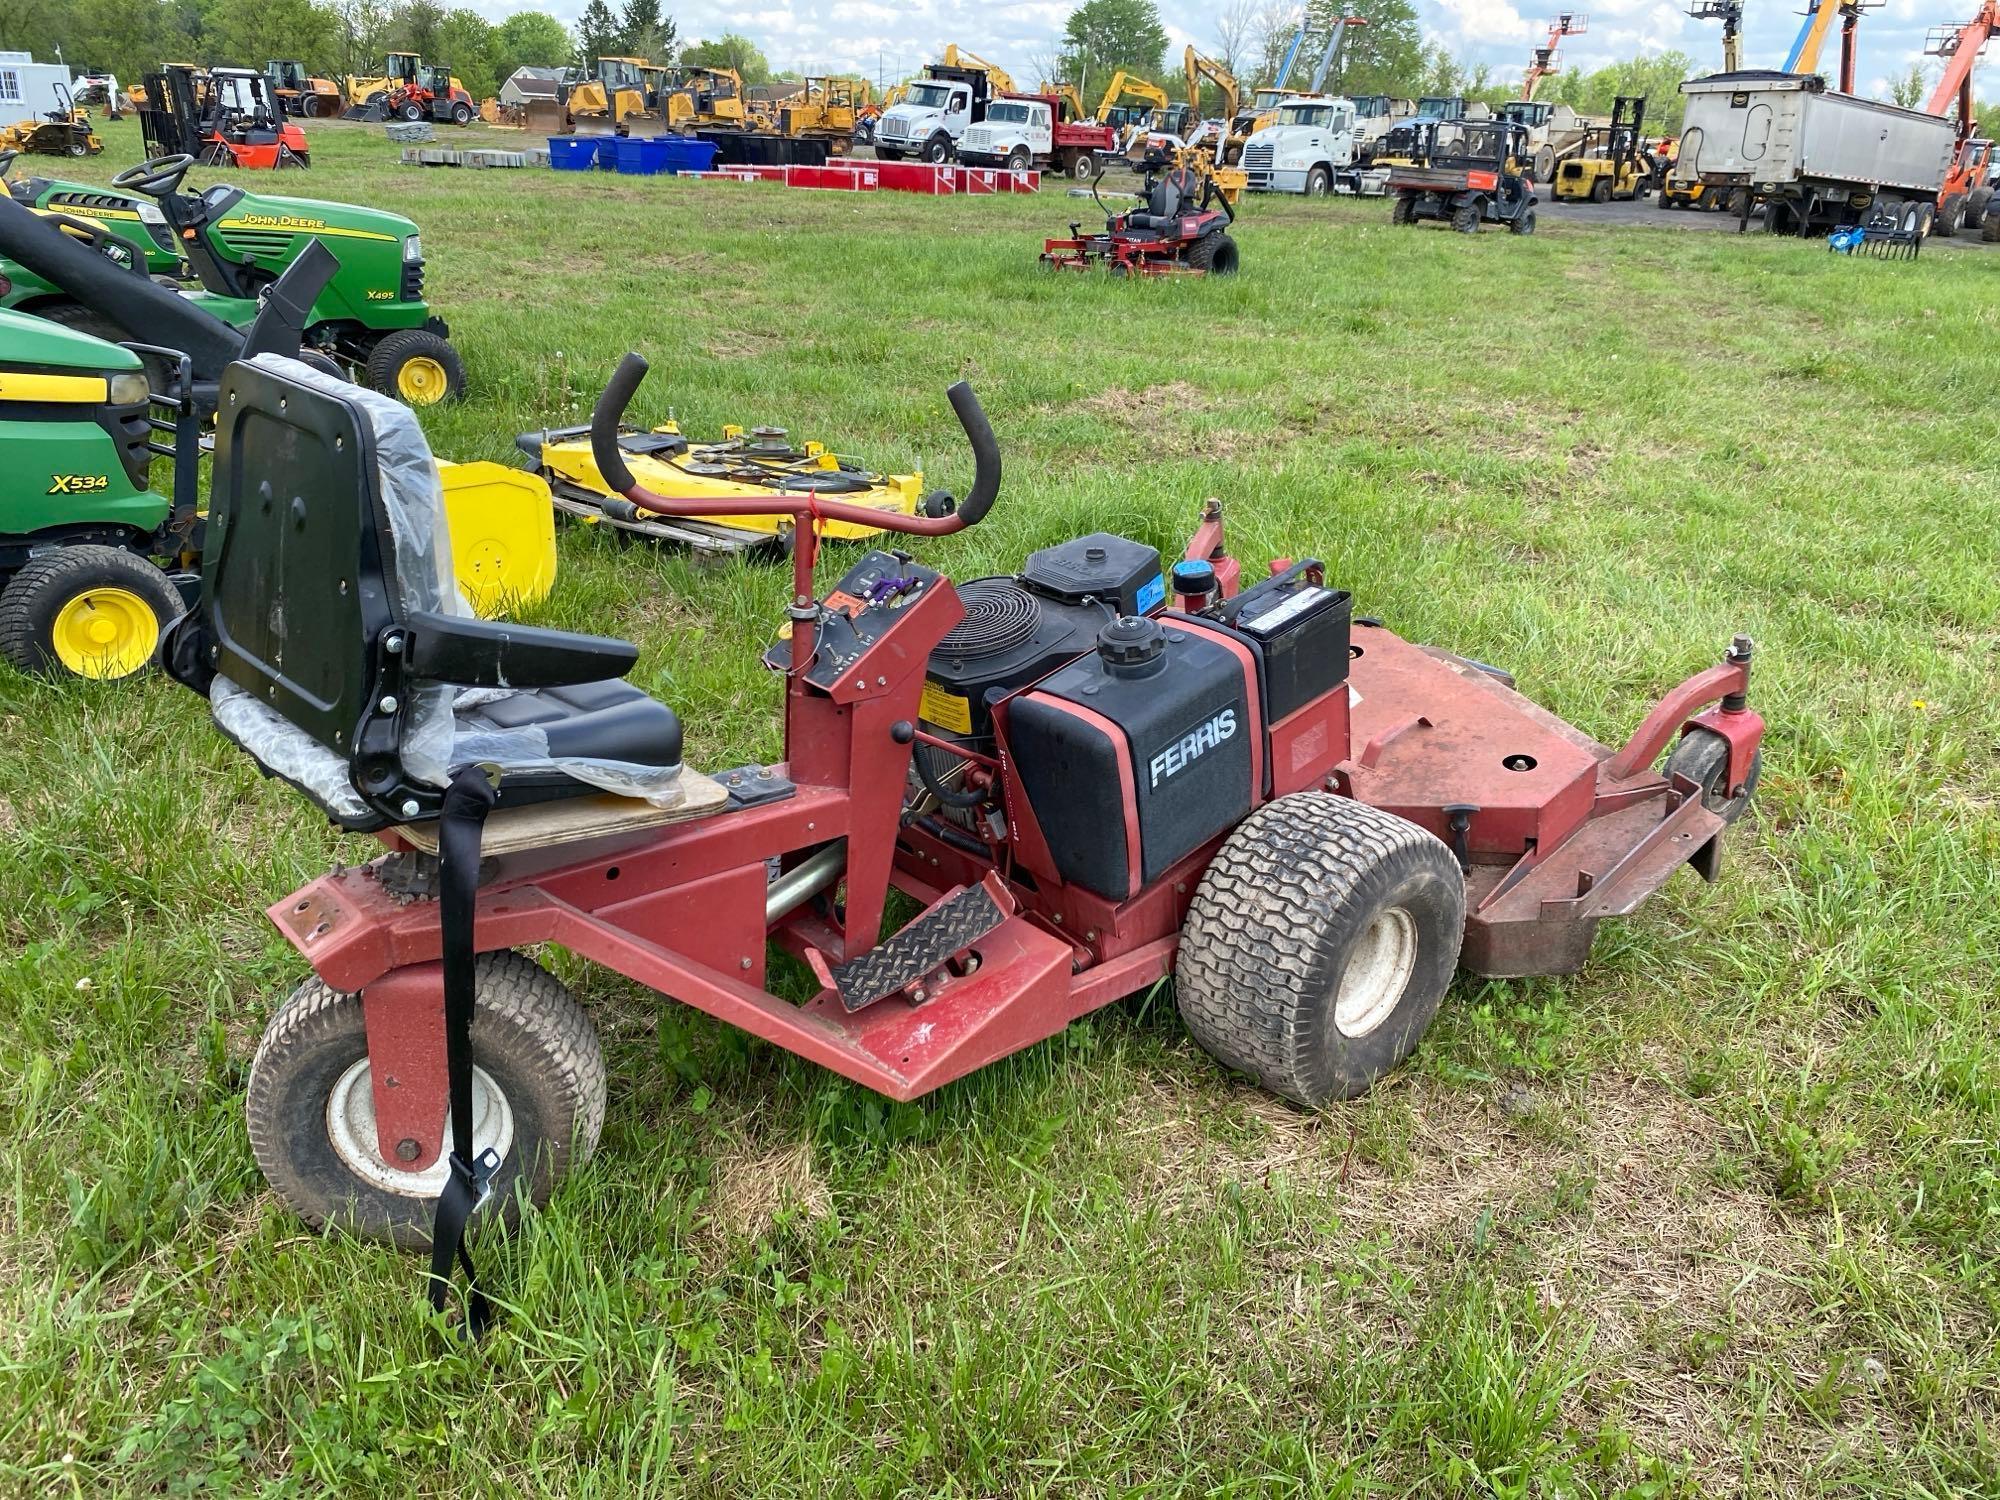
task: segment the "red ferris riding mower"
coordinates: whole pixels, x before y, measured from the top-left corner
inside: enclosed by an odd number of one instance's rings
[[[524,948],[554,942],[897,1100],[918,1097],[1170,975],[1191,1034],[1220,1060],[1308,1107],[1358,1094],[1411,1053],[1459,965],[1490,977],[1570,973],[1585,962],[1601,919],[1629,913],[1684,863],[1715,879],[1722,836],[1757,784],[1762,719],[1748,707],[1750,642],[1672,690],[1615,753],[1517,694],[1499,670],[1405,641],[1352,607],[1309,558],[1243,587],[1214,501],[1169,578],[1152,546],[1101,532],[1034,553],[1016,574],[954,583],[901,550],[869,551],[822,593],[814,526],[797,525],[787,626],[763,660],[784,686],[784,760],[705,776],[681,765],[681,727],[669,707],[619,680],[637,656],[626,642],[470,619],[450,592],[446,524],[415,417],[388,399],[268,356],[232,368],[221,405],[202,599],[162,646],[171,675],[208,697],[224,732],[347,829],[376,832],[388,853],[313,881],[268,910],[315,972],[274,1014],[251,1067],[247,1112],[256,1159],[279,1196],[309,1221],[432,1250],[432,1299],[440,1308],[468,1215],[492,1193],[505,1219],[590,1155],[603,1120],[606,1075],[591,1021]],[[668,517],[755,507],[941,537],[982,521],[1001,484],[1000,451],[968,386],[948,392],[977,460],[972,491],[904,516],[810,495],[728,501],[654,494],[632,481],[616,437],[646,363],[628,354],[592,414],[596,462],[638,509]],[[765,988],[771,943],[807,964],[818,987],[802,1004]],[[923,910],[885,939],[884,904],[893,887]]]
[[[1046,240],[1041,262],[1054,268],[1086,271],[1102,265],[1114,275],[1164,276],[1186,274],[1234,275],[1239,265],[1238,247],[1227,231],[1234,218],[1232,195],[1220,183],[1204,152],[1182,152],[1171,158],[1156,150],[1145,157],[1142,183],[1143,207],[1116,212],[1098,195],[1102,172],[1091,184],[1091,195],[1107,217],[1103,233],[1084,236],[1079,223],[1071,222],[1069,238]]]

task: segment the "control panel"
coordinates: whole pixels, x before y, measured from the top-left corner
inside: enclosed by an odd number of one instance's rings
[[[812,685],[831,691],[851,668],[889,633],[911,608],[933,594],[941,583],[941,575],[900,553],[872,550],[856,562],[819,604],[819,615],[814,624],[814,659],[805,676]],[[775,652],[782,661],[786,647],[780,645]]]

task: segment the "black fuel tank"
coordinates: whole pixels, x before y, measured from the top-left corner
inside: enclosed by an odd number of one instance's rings
[[[1122,618],[1100,633],[1098,650],[1066,666],[1014,701],[1007,720],[1012,764],[1063,879],[1114,900],[1127,900],[1177,861],[1249,814],[1254,798],[1252,744],[1261,727],[1249,723],[1246,669],[1241,657],[1220,645],[1148,619]]]

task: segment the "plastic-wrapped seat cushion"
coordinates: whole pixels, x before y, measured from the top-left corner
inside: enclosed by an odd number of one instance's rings
[[[498,764],[505,774],[558,775],[600,790],[670,806],[680,799],[681,729],[672,710],[634,686],[617,680],[536,690],[465,688],[443,683],[420,683],[408,692],[401,749],[404,768],[416,780],[442,788],[455,768],[478,762]],[[388,397],[279,356],[259,355],[253,363],[359,407],[374,437],[378,489],[392,540],[400,616],[428,611],[472,619],[475,613],[457,588],[446,509],[437,467],[414,412]]]

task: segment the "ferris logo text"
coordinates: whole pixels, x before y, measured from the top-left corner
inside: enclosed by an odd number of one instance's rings
[[[47,493],[52,495],[65,494],[82,494],[108,490],[108,475],[68,474],[51,475],[52,483]]]
[[[1186,769],[1202,755],[1232,738],[1236,734],[1237,722],[1233,706],[1214,716],[1154,756],[1149,763],[1150,785],[1155,787]]]

